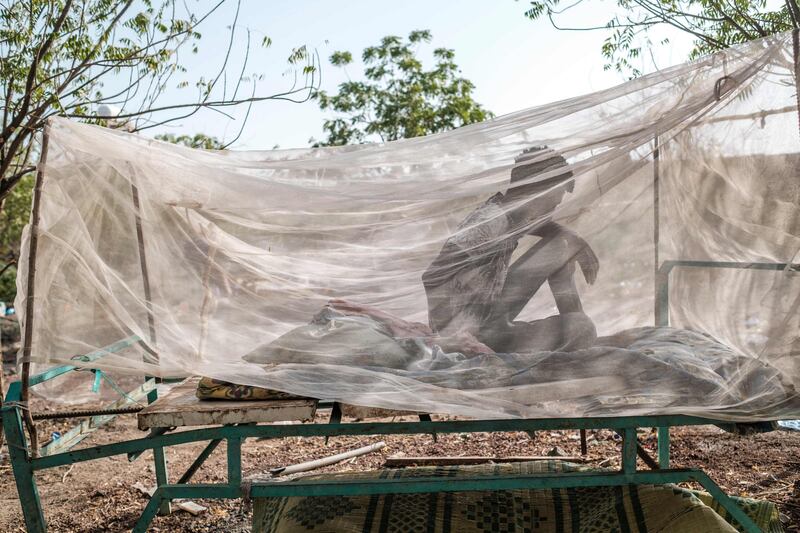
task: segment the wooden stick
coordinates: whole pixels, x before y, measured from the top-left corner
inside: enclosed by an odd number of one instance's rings
[[[131,189],[138,249],[143,286],[145,302],[147,313],[148,330],[150,338],[149,340],[154,349],[157,342],[151,291],[142,225],[141,214],[140,200],[137,186],[133,182],[134,176],[132,172],[131,177]],[[150,351],[150,354],[154,357],[156,365],[158,362],[158,353]]]
[[[2,341],[0,338],[0,412],[3,406],[4,390],[4,369],[3,358]],[[0,448],[1,450],[4,442],[4,431],[0,430]]]
[[[662,322],[661,312],[659,298],[659,285],[660,280],[659,276],[660,260],[659,256],[660,236],[660,147],[658,134],[655,134],[653,141],[654,145],[653,156],[653,232],[654,254],[654,316],[655,326],[660,326]]]
[[[45,125],[43,132],[41,152],[36,174],[31,216],[28,257],[28,267],[26,289],[25,316],[22,355],[23,360],[22,371],[21,401],[24,406],[22,415],[30,437],[30,445],[32,457],[37,457],[39,444],[37,431],[28,406],[30,386],[30,360],[34,313],[36,259],[37,253],[41,197],[44,179],[44,171],[48,150],[50,127],[49,120]]]
[[[200,311],[200,333],[198,341],[197,356],[198,362],[203,362],[204,356],[205,344],[208,332],[209,316],[211,312],[214,296],[213,292],[210,286],[211,276],[214,269],[214,262],[218,247],[210,241],[212,240],[205,235],[209,248],[207,254],[206,268],[203,274],[202,282],[204,291]]]
[[[281,467],[270,470],[270,474],[273,476],[287,475],[311,470],[334,464],[352,458],[370,453],[381,449],[385,447],[385,442],[381,441],[374,444],[316,460],[301,463],[284,467]]]
[[[570,456],[514,456],[504,457],[482,456],[441,456],[443,457],[429,456],[414,457],[408,456],[393,456],[387,458],[384,463],[386,467],[399,467],[415,465],[420,466],[438,466],[459,465],[482,464],[491,462],[498,463],[506,463],[551,460],[560,460],[570,462],[587,462],[586,457]]]
[[[792,36],[793,62],[796,92],[796,101],[798,117],[798,126],[800,129],[800,52],[800,29],[793,29]],[[793,0],[787,0],[793,4]],[[795,3],[795,10],[797,7]]]

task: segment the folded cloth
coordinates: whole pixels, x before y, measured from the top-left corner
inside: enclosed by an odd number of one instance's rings
[[[276,400],[299,399],[303,397],[280,391],[273,390],[252,386],[236,384],[203,376],[199,382],[196,391],[196,395],[199,399],[208,400]]]

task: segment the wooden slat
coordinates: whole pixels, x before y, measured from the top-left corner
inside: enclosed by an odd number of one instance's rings
[[[154,428],[259,423],[283,421],[306,421],[313,420],[316,409],[316,401],[308,399],[248,401],[222,400],[201,400],[196,397],[196,390],[200,377],[193,377],[186,380],[175,387],[168,393],[138,413],[138,427],[143,430]]]

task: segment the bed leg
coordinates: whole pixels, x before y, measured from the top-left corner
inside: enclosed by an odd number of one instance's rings
[[[332,405],[331,412],[328,424],[337,424],[341,423],[342,417],[342,410],[339,402],[334,402]],[[326,435],[323,443],[327,446],[328,445],[330,436]]]
[[[708,475],[701,471],[693,473],[693,476],[701,485],[727,512],[734,520],[736,520],[747,533],[762,533],[762,531],[734,500],[725,493]]]
[[[622,471],[626,474],[632,474],[636,472],[637,454],[637,444],[638,444],[636,428],[626,428],[621,432],[623,433],[622,450]]]
[[[168,484],[168,474],[166,456],[165,451],[163,447],[153,448],[157,489],[167,484]],[[170,514],[171,510],[171,505],[169,500],[163,500],[158,507],[158,514],[162,516]]]
[[[657,427],[657,449],[659,468],[664,469],[669,468],[670,458],[670,427]]]
[[[31,533],[46,533],[46,524],[35,478],[30,455],[24,434],[20,407],[7,405],[2,408],[2,423],[6,438],[6,442],[25,522],[26,532]]]
[[[418,416],[420,422],[431,422],[432,420],[431,415],[426,413],[420,413]],[[431,435],[434,443],[437,443],[438,441],[437,435],[435,431],[431,433]]]
[[[242,439],[237,437],[229,437],[227,440],[227,457],[228,479],[228,484],[233,488],[240,488],[242,481],[241,447]]]
[[[134,533],[147,533],[147,530],[154,517],[157,515],[162,503],[162,490],[158,487],[151,497],[148,503],[131,531]]]

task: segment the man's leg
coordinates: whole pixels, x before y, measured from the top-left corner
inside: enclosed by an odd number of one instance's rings
[[[563,289],[574,272],[574,263],[568,253],[568,247],[564,238],[557,236],[542,239],[515,261],[509,268],[505,284],[501,293],[495,304],[493,314],[496,319],[508,324],[516,318],[545,282],[554,277],[561,282],[559,288]]]
[[[582,304],[577,289],[575,281],[575,262],[571,261],[547,279],[560,314],[573,313],[583,313]]]
[[[496,338],[498,348],[492,347],[497,351],[508,353],[567,352],[573,351],[590,347],[596,339],[596,330],[594,325],[587,315],[581,312],[554,315],[544,319],[527,322],[515,321],[506,328],[503,335]]]
[[[510,267],[505,285],[497,302],[491,325],[485,327],[480,336],[481,340],[497,351],[511,353],[531,353],[541,351],[572,351],[590,346],[596,338],[596,330],[591,320],[583,312],[581,301],[575,285],[575,262],[570,255],[571,251],[563,238],[556,237],[544,238],[514,262]],[[528,322],[513,321],[541,287],[546,280],[549,284],[560,314],[545,319]]]

